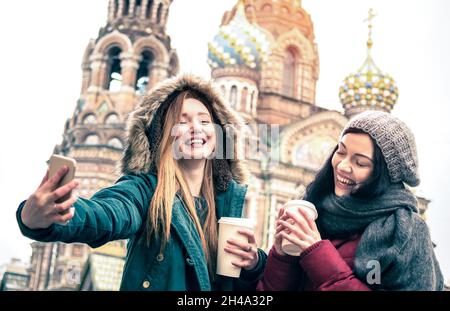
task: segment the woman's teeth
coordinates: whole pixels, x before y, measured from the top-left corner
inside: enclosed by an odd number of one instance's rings
[[[346,185],[347,185],[351,186],[356,184],[355,182],[349,179],[338,176],[337,175],[337,180],[342,183]]]
[[[202,139],[195,139],[190,141],[191,146],[202,146],[204,143]]]

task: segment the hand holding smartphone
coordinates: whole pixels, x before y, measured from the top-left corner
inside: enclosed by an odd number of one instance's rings
[[[69,168],[67,172],[60,181],[56,188],[58,188],[65,185],[70,182],[75,178],[76,164],[75,159],[59,155],[51,155],[49,166],[49,178],[55,175],[58,170],[65,165]],[[71,191],[56,201],[54,203],[61,203],[67,200],[71,197],[72,192]]]

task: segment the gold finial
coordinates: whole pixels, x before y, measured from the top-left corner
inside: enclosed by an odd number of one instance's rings
[[[372,26],[373,28],[372,22],[373,18],[377,15],[374,13],[372,8],[370,8],[368,14],[368,18],[364,20],[364,22],[368,22],[369,33],[368,36],[367,46],[369,50],[371,49],[373,45],[372,36]]]

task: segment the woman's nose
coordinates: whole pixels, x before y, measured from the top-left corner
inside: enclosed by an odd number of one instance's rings
[[[349,161],[346,159],[344,159],[340,162],[339,162],[337,166],[338,170],[340,170],[347,173],[351,173],[352,172],[352,168]]]
[[[194,120],[192,123],[191,128],[191,132],[196,133],[198,133],[202,131],[201,124],[200,122]]]

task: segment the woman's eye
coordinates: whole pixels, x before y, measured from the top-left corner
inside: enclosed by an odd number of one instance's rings
[[[340,155],[344,155],[345,153],[345,152],[341,150],[337,150],[336,153],[336,154]]]
[[[204,120],[200,122],[203,124],[210,124],[210,121],[208,120]]]
[[[187,124],[187,121],[180,121],[179,124]]]
[[[364,163],[357,162],[357,165],[361,167],[367,167],[370,166]]]

